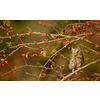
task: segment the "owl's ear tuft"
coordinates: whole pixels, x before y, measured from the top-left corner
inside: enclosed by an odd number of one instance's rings
[[[79,47],[76,49],[80,50],[80,47]]]

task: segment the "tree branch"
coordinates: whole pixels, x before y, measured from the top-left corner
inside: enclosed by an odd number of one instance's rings
[[[99,60],[92,62],[84,66],[79,69],[78,69],[75,71],[67,75],[60,80],[60,81],[64,81],[65,80],[69,77],[81,70],[89,66],[98,62],[100,62],[100,58]]]

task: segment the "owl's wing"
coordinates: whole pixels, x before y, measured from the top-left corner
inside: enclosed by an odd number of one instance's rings
[[[70,59],[69,65],[69,69],[74,69],[76,65],[76,63],[75,58],[71,58],[73,59]]]

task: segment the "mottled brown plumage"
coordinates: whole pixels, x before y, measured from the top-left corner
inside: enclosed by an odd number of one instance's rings
[[[75,67],[78,68],[80,68],[84,61],[83,53],[82,52],[80,48],[79,47],[75,49],[73,47],[72,49],[72,53],[70,59],[69,65],[69,69],[72,69],[72,73],[74,71]]]

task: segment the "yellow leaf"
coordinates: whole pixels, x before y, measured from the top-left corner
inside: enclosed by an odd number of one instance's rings
[[[50,67],[53,68],[55,66],[55,62],[52,62]]]
[[[51,34],[51,37],[55,36],[53,35],[55,34]]]
[[[3,26],[1,24],[0,27],[1,28],[3,29]]]
[[[88,79],[90,78],[86,77],[87,80],[90,80]]]
[[[46,51],[41,51],[40,54],[42,54],[45,58],[46,56]]]
[[[6,24],[6,20],[4,20],[3,23],[4,26]]]
[[[59,68],[62,68],[60,65]]]
[[[42,54],[44,52],[42,51],[39,53]]]
[[[4,20],[3,23],[3,25],[10,26],[10,23],[12,23],[8,20]]]
[[[28,58],[28,56],[29,52],[25,54],[25,57]]]
[[[5,21],[4,19],[3,24]]]
[[[3,57],[6,57],[6,54],[4,54]]]
[[[10,23],[6,23],[6,26],[10,26]]]
[[[75,23],[74,26],[75,27],[77,28],[77,23]]]
[[[7,37],[9,35],[8,31],[7,33]]]
[[[52,66],[55,66],[55,62],[52,62]]]
[[[0,58],[0,61],[4,61],[4,58]]]
[[[74,28],[74,25],[71,27]]]

